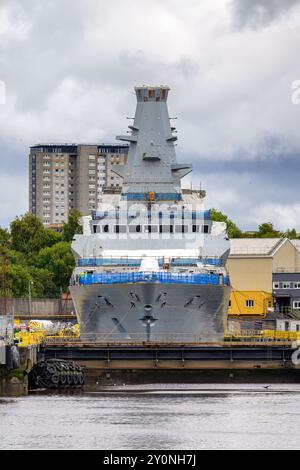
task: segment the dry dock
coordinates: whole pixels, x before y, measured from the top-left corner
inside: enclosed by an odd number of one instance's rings
[[[40,354],[42,359],[71,359],[80,363],[85,372],[87,390],[93,390],[102,385],[144,383],[174,383],[239,382],[255,381],[262,382],[268,381],[277,382],[300,382],[300,367],[294,359],[300,355],[290,343],[282,344],[269,343],[265,344],[259,343],[227,343],[194,345],[145,343],[137,345],[129,344],[91,344],[80,341],[60,341],[46,343],[41,349]]]

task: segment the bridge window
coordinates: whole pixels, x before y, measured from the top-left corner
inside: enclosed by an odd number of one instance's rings
[[[104,233],[108,233],[109,231],[109,225],[104,225],[103,227],[103,231]]]
[[[160,233],[173,233],[173,226],[171,225],[160,225],[159,228]]]
[[[158,226],[156,225],[146,225],[144,229],[146,233],[157,233],[158,231]]]
[[[200,229],[199,225],[193,225],[192,228],[192,232],[194,233],[198,233],[199,231],[199,227]]]
[[[202,233],[208,233],[209,231],[209,226],[207,225],[202,225],[201,230]]]
[[[300,309],[300,301],[293,301],[293,308],[296,309]]]
[[[176,225],[175,228],[175,232],[178,233],[187,233],[188,231],[188,226],[186,225]]]
[[[129,233],[137,233],[141,232],[141,225],[129,225]]]
[[[127,229],[126,225],[116,225],[114,228],[115,233],[126,233],[126,229]]]

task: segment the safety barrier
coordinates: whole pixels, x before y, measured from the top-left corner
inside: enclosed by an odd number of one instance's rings
[[[129,258],[123,257],[117,258],[110,257],[106,258],[82,258],[77,260],[77,266],[81,267],[98,266],[118,266],[139,267],[141,263],[142,259],[140,258]],[[179,267],[188,266],[196,266],[201,263],[218,267],[222,266],[223,262],[221,258],[211,258],[213,257],[199,259],[199,258],[181,257],[168,259],[169,258],[158,257],[160,258],[156,258],[160,267],[162,267],[166,262],[170,262],[171,266],[181,266]]]
[[[200,211],[181,210],[175,211],[170,210],[169,212],[156,210],[149,211],[129,210],[128,211],[122,210],[116,211],[110,210],[106,211],[92,211],[92,219],[95,220],[109,219],[118,220],[122,220],[133,219],[138,217],[142,220],[157,219],[166,219],[164,220],[172,219],[189,220],[187,219],[210,220],[210,210]]]
[[[289,332],[274,330],[269,330],[263,329],[261,330],[251,330],[227,331],[224,336],[226,341],[239,341],[243,342],[244,341],[277,342],[288,341],[286,342],[299,341],[300,339],[300,332]]]
[[[185,274],[175,273],[153,272],[132,272],[130,273],[103,273],[93,274],[83,273],[79,276],[78,281],[79,285],[102,284],[112,284],[129,283],[150,282],[174,284],[187,284],[206,285],[210,284],[214,285],[223,284],[229,285],[229,280],[228,276],[220,276],[217,274]]]
[[[154,193],[154,200],[165,201],[163,200],[167,201],[171,200],[178,201],[182,200],[182,195],[179,193]],[[131,200],[141,201],[145,201],[149,200],[149,193],[123,193],[122,195],[122,199]]]

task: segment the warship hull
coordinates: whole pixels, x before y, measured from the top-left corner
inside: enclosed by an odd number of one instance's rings
[[[99,284],[70,286],[72,296],[83,340],[98,341],[120,341],[137,342],[141,341],[168,342],[191,342],[202,343],[223,341],[224,335],[224,330],[230,293],[230,287],[226,285],[184,285],[152,283],[118,284],[107,285]]]

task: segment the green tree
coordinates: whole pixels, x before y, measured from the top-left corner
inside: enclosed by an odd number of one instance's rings
[[[48,246],[52,246],[62,239],[61,235],[50,229],[45,228],[42,223],[41,220],[32,214],[27,213],[24,216],[18,217],[11,223],[11,244],[13,249],[29,256],[36,254],[43,248]]]
[[[47,269],[34,267],[29,267],[29,271],[32,283],[32,298],[52,298],[57,296],[57,289],[53,279],[54,277],[53,273]]]
[[[8,230],[0,227],[0,249],[4,248],[8,248],[10,245],[10,234]]]
[[[57,232],[50,228],[44,228],[44,233],[43,235],[44,239],[43,243],[43,247],[50,247],[63,240],[62,234]]]
[[[63,240],[67,242],[71,242],[73,239],[75,234],[82,234],[82,227],[79,221],[80,217],[81,217],[81,213],[77,211],[75,211],[70,214],[68,218],[68,222],[64,224],[62,233],[63,235]]]
[[[299,235],[296,230],[295,228],[291,229],[288,229],[286,233],[285,234],[286,237],[290,239],[299,239]]]
[[[2,253],[6,255],[7,259],[9,265],[16,265],[27,266],[28,262],[25,254],[15,250],[9,249],[7,249]]]
[[[29,282],[31,281],[31,277],[28,269],[24,266],[16,264],[17,265],[13,265],[9,264],[7,270],[8,292],[9,297],[28,297],[28,290]],[[0,270],[1,280],[3,275],[3,265],[1,265]],[[1,281],[1,295],[3,295],[3,285]]]
[[[46,269],[53,274],[53,281],[56,287],[56,295],[59,295],[61,291],[65,291],[67,289],[72,272],[75,266],[75,262],[74,257],[71,251],[70,243],[64,242],[59,242],[51,247],[43,248],[35,258],[35,266],[41,269]]]
[[[270,222],[266,222],[268,223],[263,223],[260,225],[259,226],[257,234],[255,234],[255,237],[260,238],[279,238],[283,236],[284,235],[283,233],[279,231],[274,229],[273,224]]]
[[[212,221],[216,221],[225,222],[227,225],[227,230],[229,238],[241,238],[243,235],[242,231],[239,229],[237,225],[233,222],[224,214],[220,211],[218,211],[215,209],[211,209],[210,214],[210,215]]]

